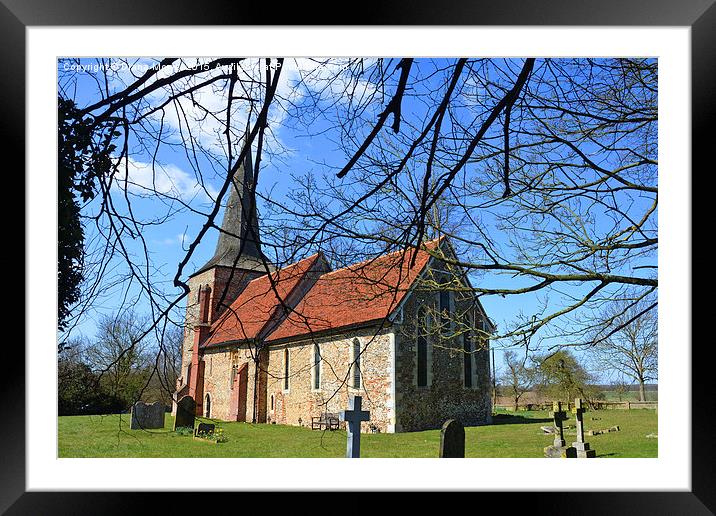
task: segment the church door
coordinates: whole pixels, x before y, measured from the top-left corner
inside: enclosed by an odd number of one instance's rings
[[[248,363],[244,363],[238,370],[234,377],[233,383],[233,387],[231,395],[230,420],[246,422],[247,398],[248,372]]]

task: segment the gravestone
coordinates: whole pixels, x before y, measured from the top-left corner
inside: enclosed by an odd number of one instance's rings
[[[174,430],[180,427],[189,427],[193,428],[196,414],[196,402],[190,395],[184,396],[178,401],[174,426]]]
[[[130,429],[156,429],[164,427],[164,417],[165,407],[162,402],[158,401],[151,404],[147,404],[141,401],[137,401],[131,408],[131,414]]]
[[[213,434],[215,431],[215,424],[199,422],[197,426],[195,427],[194,431],[194,435],[197,436],[200,434]]]
[[[349,399],[349,410],[339,412],[339,420],[348,422],[347,429],[347,445],[346,458],[360,458],[360,444],[361,422],[370,420],[370,412],[362,410],[362,396],[351,396]]]
[[[463,425],[454,419],[450,419],[445,422],[441,429],[439,458],[465,458],[465,433]]]
[[[593,458],[597,456],[595,450],[591,450],[589,444],[584,441],[584,429],[583,414],[585,410],[583,406],[581,398],[575,398],[575,406],[572,410],[576,417],[577,435],[577,441],[571,444],[576,450],[577,458]]]
[[[564,438],[564,434],[563,421],[567,419],[567,415],[562,409],[561,402],[557,401],[553,403],[553,410],[551,414],[556,429],[553,443],[554,444],[544,448],[544,455],[548,458],[576,458],[576,448],[572,447],[567,447]]]

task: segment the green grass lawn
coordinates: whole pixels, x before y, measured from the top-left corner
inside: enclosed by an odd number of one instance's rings
[[[173,418],[167,414],[164,430],[129,430],[129,415],[108,415],[104,416],[67,416],[58,418],[58,435],[59,457],[341,457],[345,455],[346,435],[344,431],[326,432],[297,427],[276,425],[217,422],[229,441],[217,444],[194,440],[191,435],[180,435],[171,431]],[[471,457],[543,457],[543,447],[550,445],[553,437],[542,432],[539,427],[551,423],[547,412],[498,413],[492,425],[466,428],[466,456]],[[586,438],[599,457],[657,457],[657,438],[646,438],[647,434],[657,434],[657,417],[654,410],[639,409],[635,410],[605,410],[585,413],[585,428],[598,430],[619,424],[621,431]],[[440,430],[430,431],[395,434],[363,434],[361,438],[361,453],[363,457],[438,457]],[[569,442],[575,440],[574,429],[567,429],[565,439]],[[573,420],[565,423],[574,424]]]

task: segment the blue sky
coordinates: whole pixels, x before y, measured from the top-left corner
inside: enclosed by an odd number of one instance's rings
[[[131,160],[128,165],[130,178],[136,185],[130,189],[132,208],[139,219],[166,218],[161,224],[143,229],[142,234],[152,255],[155,280],[165,285],[167,294],[179,294],[180,290],[170,285],[178,264],[185,254],[185,247],[195,236],[203,222],[201,216],[191,213],[190,209],[207,211],[223,179],[220,163],[222,151],[215,134],[217,122],[206,122],[197,125],[200,143],[218,157],[216,163],[204,157],[197,158],[205,184],[201,185],[184,148],[168,145],[159,146],[155,157],[160,164],[154,177],[156,188],[186,201],[185,207],[169,202],[168,198],[142,197],[141,184],[148,185],[152,178],[151,161],[152,149],[142,149],[135,140],[130,143]],[[269,155],[264,158],[260,172],[259,192],[276,200],[284,200],[293,189],[300,188],[297,179],[309,173],[320,180],[335,174],[333,167],[341,167],[346,159],[335,143],[342,135],[327,130],[330,124],[319,120],[308,128],[291,124],[285,114],[273,112],[268,143]],[[504,297],[487,295],[481,300],[490,318],[503,328],[520,313],[531,314],[543,301],[552,307],[559,303],[559,292],[553,292],[547,301],[543,293]],[[284,68],[279,91],[285,97],[299,103],[320,95],[323,102],[334,101],[341,89],[340,85],[322,92],[293,89],[298,68],[314,66],[304,61],[300,65],[292,64]],[[80,107],[98,100],[97,85],[89,74],[79,73],[72,93]],[[211,230],[197,249],[183,274],[184,278],[206,262],[213,253],[218,234]],[[492,275],[484,278],[476,276],[472,283],[484,281],[495,287],[515,286],[515,279]],[[115,291],[101,300],[99,313],[113,313],[118,307],[119,291]],[[167,129],[176,133],[168,141],[180,142],[177,133],[181,125],[177,117],[169,116],[164,121]],[[94,333],[94,317],[88,317],[76,329],[89,337]],[[425,107],[407,98],[405,111],[418,117]],[[200,99],[207,105],[223,102],[222,92]],[[120,86],[122,78],[129,81],[128,70],[119,70],[114,87]],[[505,68],[517,70],[521,60],[505,61]],[[140,60],[133,63],[137,71],[152,60]],[[426,73],[434,64],[425,63],[416,73]],[[98,61],[84,58],[80,63],[92,65]],[[96,233],[88,226],[87,235],[90,240]],[[140,303],[135,309],[142,311],[150,309]],[[244,124],[237,120],[236,127],[243,131]],[[115,195],[116,202],[123,204],[122,196]],[[263,211],[262,200],[258,199],[259,211]],[[161,98],[158,94],[152,101],[158,102]],[[499,368],[501,359],[498,351],[497,362]],[[88,211],[96,210],[96,206],[90,205]],[[58,64],[61,73],[65,63]],[[136,245],[133,251],[139,253],[140,248]],[[577,288],[581,292],[591,287]],[[69,87],[61,81],[62,88]]]

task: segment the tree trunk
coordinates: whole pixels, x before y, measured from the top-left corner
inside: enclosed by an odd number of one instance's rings
[[[645,383],[643,379],[639,379],[639,393],[640,401],[644,402],[645,400],[646,402],[645,389]]]

